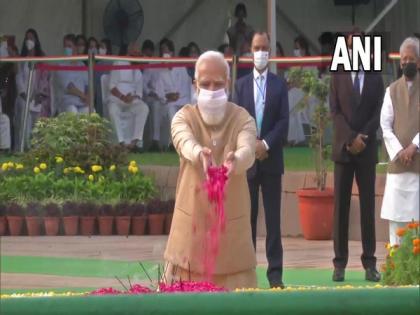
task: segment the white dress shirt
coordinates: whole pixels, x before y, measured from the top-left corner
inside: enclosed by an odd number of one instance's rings
[[[267,69],[262,73],[260,74],[254,67],[253,72],[253,78],[254,76],[253,84],[254,98],[255,112],[257,115],[257,107],[256,109],[257,103],[257,99],[258,93],[262,93],[263,95],[264,105],[265,107],[266,93],[267,83],[268,73],[268,69]],[[267,143],[263,138],[262,141],[267,151],[269,150],[269,147]],[[264,86],[258,86],[259,83],[261,79],[261,75],[264,79]]]
[[[381,218],[399,222],[408,222],[412,220],[419,220],[419,192],[420,182],[419,175],[413,172],[403,172],[405,173],[395,174],[388,173],[387,176],[381,212]],[[403,147],[394,133],[393,129],[394,113],[389,87],[387,87],[381,112],[380,122],[383,133],[383,137],[385,145],[391,161],[393,161],[398,158],[398,153],[403,149]],[[419,133],[417,133],[412,141],[419,148]],[[410,82],[408,89],[413,84]]]

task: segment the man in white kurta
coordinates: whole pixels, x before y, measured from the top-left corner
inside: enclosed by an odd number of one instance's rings
[[[143,101],[143,84],[141,71],[137,69],[111,70],[110,77],[110,84],[109,88],[111,93],[109,100],[109,112],[111,121],[115,129],[119,144],[125,144],[130,149],[143,149],[143,133],[149,110],[147,106]],[[129,55],[134,56],[139,54],[137,46],[133,42],[128,49]],[[114,65],[130,65],[129,61],[118,61]]]
[[[385,144],[390,160],[387,176],[381,214],[381,218],[389,220],[390,245],[399,244],[399,238],[396,234],[397,229],[404,226],[412,220],[419,221],[419,189],[420,185],[419,176],[420,161],[419,156],[419,132],[420,82],[418,69],[420,68],[419,45],[418,39],[408,38],[402,43],[400,51],[403,76],[387,88],[381,113],[381,124]]]

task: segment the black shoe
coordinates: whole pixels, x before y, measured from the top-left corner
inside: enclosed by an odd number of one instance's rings
[[[284,289],[285,287],[284,283],[280,280],[276,280],[278,281],[269,281],[270,285],[270,288],[277,288]]]
[[[332,280],[338,282],[343,282],[345,278],[345,269],[343,268],[335,268],[333,273]]]
[[[365,280],[375,282],[379,282],[381,278],[381,277],[380,273],[375,269],[377,268],[367,268],[365,271]]]

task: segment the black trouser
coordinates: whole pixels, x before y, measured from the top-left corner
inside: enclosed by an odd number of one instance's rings
[[[335,163],[334,174],[334,194],[335,200],[334,223],[334,229],[333,233],[335,257],[332,262],[336,268],[345,268],[348,261],[348,244],[349,214],[352,190],[353,180],[355,176],[359,192],[361,230],[363,253],[361,258],[364,269],[376,267],[376,257],[374,256],[376,248],[375,225],[375,188],[376,164],[372,161],[367,162],[361,159],[352,159],[351,163]]]
[[[280,213],[281,197],[281,175],[273,175],[257,171],[255,177],[248,179],[251,199],[251,214],[252,236],[255,250],[256,248],[256,237],[258,210],[259,192],[260,185],[262,190],[263,203],[265,212],[265,220],[267,233],[266,238],[266,254],[268,262],[267,278],[271,282],[282,281],[283,261],[283,251],[281,239]]]

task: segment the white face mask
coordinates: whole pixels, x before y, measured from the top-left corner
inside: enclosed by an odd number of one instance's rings
[[[254,65],[257,70],[261,70],[265,69],[268,63],[269,56],[269,52],[267,51],[255,51],[253,55],[254,61]]]
[[[294,53],[293,51],[295,57],[301,57],[302,55],[301,54],[301,50],[299,49],[294,49]]]
[[[228,97],[224,88],[214,91],[199,88],[197,100],[199,110],[203,119],[206,124],[211,125],[217,125],[223,120],[225,113],[227,105],[227,101]]]
[[[107,51],[107,49],[105,48],[99,48],[99,55],[106,55]]]
[[[35,46],[35,42],[33,40],[29,39],[28,38],[25,42],[26,47],[29,51],[33,49]]]
[[[172,57],[171,54],[167,53],[165,53],[161,56],[164,58],[171,58]]]
[[[8,46],[7,41],[2,41],[0,44],[0,57],[7,57],[9,56],[8,51]]]

